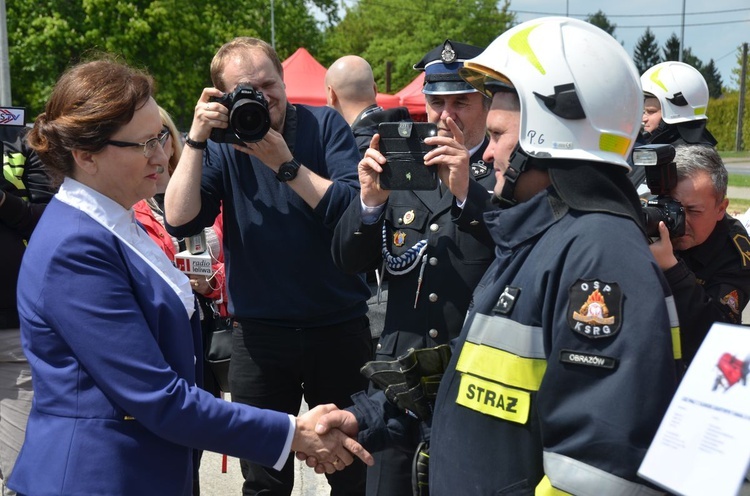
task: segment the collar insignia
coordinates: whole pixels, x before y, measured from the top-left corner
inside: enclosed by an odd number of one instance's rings
[[[491,168],[482,160],[480,160],[471,164],[470,167],[472,174],[475,179],[481,178],[489,174]]]

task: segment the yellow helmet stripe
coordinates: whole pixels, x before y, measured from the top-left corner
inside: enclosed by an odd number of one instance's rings
[[[601,133],[599,141],[599,147],[601,151],[612,152],[624,157],[627,153],[631,141],[629,138],[609,133]]]
[[[659,68],[653,72],[650,77],[650,80],[655,84],[662,88],[665,92],[669,92],[668,91],[667,87],[663,84],[659,78],[659,75],[661,71],[661,68]]]
[[[545,70],[532,49],[528,41],[529,36],[533,30],[540,26],[540,24],[536,24],[520,31],[511,37],[508,43],[508,45],[511,49],[527,59],[542,75],[547,75]]]

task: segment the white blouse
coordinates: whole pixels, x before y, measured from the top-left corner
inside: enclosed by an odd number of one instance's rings
[[[69,177],[66,177],[55,197],[60,201],[80,210],[114,234],[136,253],[172,288],[183,303],[190,319],[195,309],[195,301],[188,277],[176,268],[161,249],[136,222],[133,209],[126,209],[112,199]]]

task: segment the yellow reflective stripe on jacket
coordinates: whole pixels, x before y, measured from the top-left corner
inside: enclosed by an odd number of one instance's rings
[[[467,374],[462,374],[456,403],[481,413],[525,425],[528,419],[530,408],[530,393],[508,387]]]
[[[461,349],[456,369],[477,376],[499,383],[532,391],[537,391],[546,370],[546,361],[542,328],[521,324],[505,317],[476,314],[467,335],[467,340]]]
[[[26,190],[25,186],[22,180],[26,157],[20,153],[7,153],[3,155],[3,175],[6,181],[13,185],[20,190]]]
[[[682,355],[680,331],[679,321],[673,295],[665,298],[665,301],[669,316],[673,350],[673,356],[676,361],[682,359]]]
[[[535,496],[570,496],[570,493],[565,492],[555,488],[552,486],[547,476],[544,476],[535,489]]]
[[[456,366],[456,370],[477,375],[496,382],[533,391],[538,390],[546,370],[546,360],[524,358],[511,353],[484,345],[477,345],[466,341],[463,346]]]

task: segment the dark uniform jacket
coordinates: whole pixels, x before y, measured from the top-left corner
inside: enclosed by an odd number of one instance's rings
[[[383,109],[375,105],[364,110],[351,125],[351,128],[361,156],[363,157],[370,144],[372,138],[378,131],[378,125],[383,122],[410,121],[411,117],[406,107],[399,107],[388,109]]]
[[[377,359],[393,359],[412,348],[432,347],[447,342],[459,333],[468,307],[472,291],[493,258],[491,240],[482,220],[482,213],[491,208],[490,200],[495,181],[492,165],[480,161],[487,144],[487,140],[471,158],[474,179],[470,179],[469,194],[462,211],[455,204],[455,198],[443,185],[432,191],[393,191],[376,223],[368,225],[362,223],[361,200],[356,197],[335,229],[332,252],[336,264],[345,272],[356,273],[381,268],[384,244],[391,256],[399,257],[419,242],[426,239],[426,250],[411,265],[411,269],[400,275],[388,274],[388,302],[384,329],[377,347]]]
[[[750,243],[747,232],[741,222],[726,215],[704,243],[684,251],[674,252],[678,259],[678,264],[664,272],[674,295],[680,323],[683,358],[688,362],[693,358],[711,326],[715,321],[740,325],[742,312],[748,302],[750,295]]]
[[[474,292],[474,302],[459,338],[453,342],[453,355],[440,384],[432,422],[429,477],[430,495],[534,494],[536,487],[552,486],[572,494],[635,494],[645,488],[636,473],[677,386],[678,362],[674,361],[673,341],[679,333],[676,321],[670,321],[669,287],[649,251],[644,234],[633,219],[604,212],[585,212],[569,208],[551,188],[514,208],[486,213],[485,220],[496,244],[496,258]],[[387,419],[390,438],[381,439],[383,405],[358,395],[353,407],[360,423],[360,439],[366,443],[387,442],[403,432],[394,427],[394,419]]]

